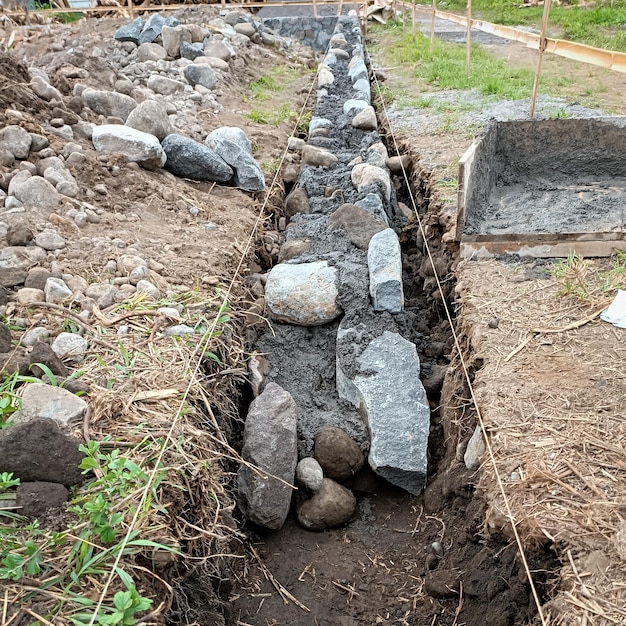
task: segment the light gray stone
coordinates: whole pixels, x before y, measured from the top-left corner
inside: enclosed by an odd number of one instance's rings
[[[345,231],[353,244],[363,250],[367,250],[370,241],[374,234],[386,229],[386,224],[372,215],[369,211],[357,205],[348,203],[342,205],[333,212],[328,221],[328,230],[336,230],[340,229]]]
[[[76,361],[81,361],[88,349],[88,341],[80,335],[74,333],[62,332],[55,338],[51,346],[52,349],[60,359],[67,358]]]
[[[129,282],[133,285],[137,285],[140,280],[150,280],[150,273],[149,269],[145,266],[139,265],[132,269],[129,276]]]
[[[86,103],[92,110],[100,115],[116,117],[126,121],[131,111],[137,106],[137,102],[130,96],[112,91],[104,91],[88,88],[82,92],[81,96]]]
[[[357,95],[357,99],[361,99],[368,103],[371,102],[371,87],[369,81],[365,79],[359,79],[354,83],[353,87]]]
[[[213,68],[207,63],[194,63],[186,66],[183,71],[184,77],[191,86],[200,85],[208,89],[213,89],[217,84],[219,77]]]
[[[372,106],[368,106],[357,113],[352,120],[351,124],[354,128],[368,131],[372,131],[376,130],[378,126],[376,114],[374,109]]]
[[[263,190],[265,186],[265,180],[262,170],[252,155],[251,143],[243,130],[236,127],[222,126],[211,132],[205,140],[206,145],[217,153],[234,171],[233,183],[238,187],[245,190],[254,192]]]
[[[226,182],[230,180],[234,174],[233,170],[216,152],[207,146],[182,135],[176,134],[170,134],[163,140],[162,145],[167,156],[166,169],[178,176],[195,180]]]
[[[22,182],[15,185],[13,192],[14,197],[24,205],[54,208],[60,204],[61,200],[60,196],[54,186],[42,177],[38,176],[31,176]]]
[[[350,490],[329,478],[324,478],[321,488],[309,499],[298,503],[297,510],[298,521],[305,529],[320,531],[345,524],[352,518],[356,510],[356,499]]]
[[[22,336],[20,340],[21,345],[25,347],[30,347],[34,346],[38,342],[45,342],[49,338],[50,334],[48,329],[43,327],[36,327],[26,331]],[[43,301],[46,295],[42,295],[42,299]]]
[[[47,229],[36,235],[34,241],[36,245],[48,251],[60,250],[66,247],[66,243],[63,237],[53,229]]]
[[[33,383],[23,386],[22,401],[20,409],[14,413],[11,419],[16,425],[25,423],[33,419],[40,418],[53,419],[60,424],[65,425],[71,424],[82,418],[87,408],[87,403],[79,397],[64,389],[46,384]]]
[[[377,166],[367,163],[359,163],[354,166],[351,172],[351,180],[355,188],[360,192],[371,185],[375,185],[382,188],[386,200],[389,202],[391,197],[391,182],[389,174],[387,170]]]
[[[116,268],[119,271],[123,274],[130,274],[136,267],[148,265],[147,261],[143,258],[139,256],[132,254],[124,254],[117,259]]]
[[[31,137],[32,141],[30,149],[33,152],[38,152],[48,147],[49,145],[49,140],[45,136],[35,133],[29,133]]]
[[[301,152],[307,143],[302,139],[298,137],[292,136],[288,140],[288,150],[295,152]]]
[[[137,130],[156,136],[160,140],[173,132],[174,128],[171,122],[164,106],[159,102],[152,100],[146,100],[138,105],[130,114],[126,122],[126,125]]]
[[[43,262],[46,258],[46,254],[44,250],[37,247],[15,246],[11,246],[0,249],[0,270],[25,270],[36,264]],[[26,273],[24,273],[24,278],[26,277]]]
[[[205,65],[213,69],[214,70],[218,70],[222,72],[228,72],[230,69],[228,63],[216,57],[209,57],[202,55],[204,56],[197,56],[194,60],[194,64]],[[215,72],[215,78],[219,80],[219,74]]]
[[[233,51],[226,45],[223,42],[210,39],[205,43],[204,50],[206,56],[211,57],[218,58],[227,63],[233,56]]]
[[[391,313],[398,313],[402,311],[404,306],[404,298],[402,280],[402,262],[400,245],[397,236],[393,230],[389,228],[373,235],[369,243],[367,260],[369,272],[370,290],[374,311],[387,311]]]
[[[352,403],[366,415],[371,438],[371,446],[368,459],[373,470],[391,483],[415,495],[419,494],[424,486],[427,473],[427,450],[430,421],[430,412],[424,388],[419,378],[420,364],[415,345],[397,334],[386,331],[380,336],[373,340],[356,360],[360,372],[349,378],[342,369],[338,350],[337,369],[337,389],[340,396]],[[340,342],[348,330],[343,330],[337,335]]]
[[[115,301],[115,297],[118,292],[117,286],[107,283],[94,283],[89,285],[84,292],[86,297],[93,299],[100,309],[111,306]]]
[[[310,263],[294,264],[282,263],[275,266],[269,273],[265,290],[266,303],[272,318],[278,321],[305,326],[313,326],[327,323],[337,318],[342,312],[338,302],[337,269],[328,265],[327,261],[320,261]]]
[[[24,288],[18,290],[17,294],[17,302],[22,305],[29,305],[38,302],[43,302],[45,299],[45,294],[43,290],[32,288],[28,288],[24,287]]]
[[[72,291],[61,278],[51,277],[46,280],[44,292],[45,292],[45,301],[51,303],[61,303],[72,297]]]
[[[349,114],[354,111],[359,111],[364,109],[371,105],[367,102],[360,99],[349,99],[344,102],[343,109],[344,114]]]
[[[17,125],[10,125],[0,129],[0,150],[4,150],[12,154],[15,159],[27,159],[28,157],[32,142],[32,136],[24,129]]]
[[[191,43],[192,39],[190,31],[185,26],[176,26],[172,27],[164,25],[161,32],[162,42],[164,48],[168,56],[175,59],[180,57],[181,44],[184,42]]]
[[[348,71],[348,75],[353,83],[360,79],[367,79],[368,75],[367,69],[365,63],[363,59],[357,59],[356,61],[350,64]]]
[[[171,95],[184,90],[185,84],[180,81],[155,74],[150,76],[147,82],[147,87],[156,93],[162,95]]]
[[[105,152],[122,153],[129,160],[138,163],[148,169],[155,169],[163,166],[168,159],[157,138],[153,135],[123,125],[102,125],[94,128],[92,138],[94,146],[98,151]]]
[[[302,163],[314,166],[323,167],[332,167],[338,162],[338,158],[330,151],[325,149],[310,145],[306,145],[302,151]]]
[[[318,461],[312,457],[306,457],[299,461],[296,467],[296,479],[307,489],[313,492],[317,492],[322,486],[324,475],[322,468]]]
[[[196,333],[196,331],[192,327],[185,324],[177,324],[164,329],[163,334],[166,336],[183,336]]]
[[[318,87],[324,87],[330,85],[334,83],[335,79],[333,72],[325,64],[321,64],[318,71]]]
[[[292,488],[297,460],[297,408],[292,396],[278,385],[270,381],[263,391],[251,404],[245,424],[242,454],[243,459],[260,470],[256,471],[247,465],[242,465],[238,472],[238,504],[243,513],[251,522],[272,530],[280,530],[289,512],[292,495]]]
[[[42,99],[48,102],[55,100],[62,102],[63,101],[63,97],[59,90],[58,90],[40,76],[35,76],[31,79],[30,86],[33,92]]]
[[[161,61],[167,59],[167,53],[162,46],[151,42],[147,42],[140,45],[137,51],[137,62],[144,63],[152,61]]]
[[[139,280],[136,286],[137,293],[144,293],[150,298],[157,301],[161,299],[161,293],[157,287],[154,284],[147,280]]]
[[[464,454],[464,462],[467,469],[474,471],[480,467],[481,457],[484,455],[486,448],[480,425],[477,425],[472,436],[468,442],[466,450]]]
[[[234,25],[234,29],[237,33],[245,36],[250,38],[250,37],[254,36],[257,31],[256,27],[253,23],[245,22],[241,22]]]

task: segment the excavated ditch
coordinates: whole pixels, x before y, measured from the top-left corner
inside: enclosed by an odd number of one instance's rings
[[[404,310],[400,315],[370,310],[365,251],[352,246],[345,231],[327,231],[328,216],[342,204],[361,201],[370,193],[381,193],[377,186],[357,192],[351,185],[347,167],[357,155],[366,158],[369,148],[380,140],[378,134],[355,131],[350,124],[351,114],[332,112],[347,98],[331,90],[319,102],[314,116],[332,118],[345,137],[346,153],[326,135],[309,138],[309,143],[335,151],[340,164],[328,173],[304,165],[299,184],[308,196],[311,212],[297,215],[287,233],[287,241],[310,241],[311,247],[296,259],[302,263],[324,259],[339,270],[341,318],[331,323],[308,327],[277,323],[257,341],[256,350],[265,355],[270,366],[266,378],[290,392],[298,407],[298,458],[311,455],[316,431],[323,426],[338,426],[347,432],[366,455],[369,447],[369,432],[359,411],[337,395],[336,367],[337,349],[358,356],[370,340],[392,330],[416,345],[421,362],[421,376],[431,413],[428,443],[428,472],[425,490],[417,497],[384,481],[367,468],[342,484],[355,492],[358,506],[350,522],[315,533],[300,526],[293,506],[282,528],[275,533],[248,523],[248,557],[234,562],[228,589],[232,590],[225,623],[248,625],[350,626],[378,624],[453,624],[509,626],[530,623],[537,611],[514,545],[484,521],[482,503],[474,488],[474,472],[465,466],[462,455],[476,424],[468,392],[423,237],[415,219],[405,219],[400,202],[410,206],[415,199],[447,304],[454,311],[454,271],[458,250],[443,238],[450,223],[432,192],[430,171],[423,169],[409,142],[400,149],[411,157],[409,186],[394,174],[389,202],[382,200],[387,216],[401,243]],[[527,556],[540,596],[548,597],[558,563],[548,549]],[[347,345],[336,339],[339,329],[362,323],[368,331]],[[469,352],[465,358],[475,372],[481,365]],[[302,489],[293,497],[294,503],[305,497]],[[462,347],[470,344],[460,337]]]

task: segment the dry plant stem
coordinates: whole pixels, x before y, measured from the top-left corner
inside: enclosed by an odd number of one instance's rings
[[[591,314],[584,318],[571,323],[563,327],[555,329],[547,328],[536,328],[531,330],[531,332],[538,333],[552,334],[565,332],[579,328],[594,320],[606,307],[606,305],[604,305]]]
[[[267,580],[272,584],[283,599],[283,600],[286,605],[290,601],[303,610],[310,613],[310,610],[296,598],[281,584],[277,581],[265,564],[264,564],[255,548],[252,544],[248,544],[248,546],[257,563]]]
[[[115,325],[125,320],[133,317],[150,316],[156,316],[167,317],[179,323],[183,322],[184,320],[177,316],[172,316],[166,315],[156,310],[147,309],[130,311],[125,312],[113,318],[107,318],[95,304],[92,311],[94,315],[103,326],[110,327]]]

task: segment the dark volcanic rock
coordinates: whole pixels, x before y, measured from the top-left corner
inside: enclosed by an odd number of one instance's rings
[[[24,482],[17,487],[16,494],[16,503],[18,507],[21,507],[20,514],[30,518],[35,518],[40,516],[50,509],[65,508],[69,496],[69,492],[67,488],[61,484],[48,482]]]
[[[63,433],[56,422],[50,419],[34,419],[26,423],[0,430],[0,472],[11,472],[14,476],[24,482],[42,481],[59,483],[68,487],[83,483],[85,478],[78,467],[84,455],[79,451],[80,440]]]
[[[170,134],[162,140],[162,147],[168,157],[164,168],[178,176],[194,180],[205,181],[227,182],[232,178],[234,173],[230,166],[224,162],[222,158],[211,149],[205,145],[179,134]]]

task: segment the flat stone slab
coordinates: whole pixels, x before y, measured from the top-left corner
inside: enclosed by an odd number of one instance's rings
[[[279,530],[284,523],[290,508],[294,479],[297,460],[297,407],[291,395],[275,383],[269,382],[263,392],[251,404],[245,424],[242,456],[245,461],[255,466],[260,471],[256,471],[248,465],[242,465],[238,472],[238,504],[244,514],[251,522],[272,530]]]
[[[304,326],[314,326],[327,323],[338,317],[343,312],[337,301],[338,295],[338,273],[336,268],[329,266],[326,261],[297,264],[282,263],[275,266],[269,274],[265,290],[266,302],[273,320]]]
[[[391,313],[398,313],[402,311],[404,306],[404,299],[402,279],[402,264],[400,244],[397,236],[393,230],[389,228],[373,235],[369,242],[367,259],[369,272],[370,290],[373,306],[376,311],[387,311]]]
[[[20,409],[14,413],[11,419],[16,425],[24,423],[37,418],[46,418],[53,419],[63,425],[68,425],[76,422],[82,418],[87,408],[87,403],[79,397],[62,388],[44,384],[33,383],[25,386],[22,395],[22,404]]]
[[[419,378],[420,364],[415,345],[397,334],[386,331],[380,336],[373,340],[357,359],[358,371],[355,375],[350,376],[343,372],[338,358],[337,365],[338,394],[352,403],[365,415],[371,438],[371,445],[368,460],[372,469],[389,482],[415,495],[419,494],[424,487],[427,473],[427,450],[430,422],[430,411],[424,388]]]

